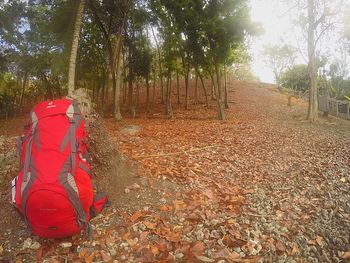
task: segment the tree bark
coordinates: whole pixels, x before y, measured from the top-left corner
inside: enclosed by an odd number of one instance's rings
[[[194,100],[194,104],[197,104],[198,102],[198,75],[196,71],[195,78],[195,93],[194,98],[195,96]]]
[[[177,96],[177,104],[180,104],[180,88],[179,75],[177,70],[176,75],[176,80]]]
[[[225,108],[227,109],[229,108],[228,101],[228,93],[227,80],[227,76],[226,65],[224,65],[224,83],[225,99]]]
[[[120,97],[122,82],[122,67],[123,57],[121,43],[118,51],[119,53],[119,58],[117,59],[116,78],[116,87],[114,99],[114,117],[116,121],[120,121],[122,120],[122,116],[120,110]]]
[[[28,77],[28,73],[26,71],[23,77],[22,84],[22,88],[21,92],[19,105],[20,109],[19,109],[22,114],[23,111],[24,97],[27,81]]]
[[[156,38],[153,27],[151,27],[152,33],[153,34],[156,45],[157,52],[158,54],[159,64],[158,62],[159,70],[159,74],[161,86],[161,103],[164,104],[164,88],[162,72],[162,71],[161,54],[160,49],[157,38]]]
[[[207,109],[209,106],[208,96],[204,81],[203,77],[199,70],[197,66],[195,66],[196,73],[198,76],[201,82],[203,90],[205,96],[206,104]]]
[[[149,79],[149,75],[147,75],[145,80],[146,82],[146,111],[149,112],[150,110],[150,90]]]
[[[70,56],[69,64],[68,83],[68,96],[72,97],[74,92],[75,86],[75,79],[76,63],[77,55],[79,40],[80,31],[83,15],[84,10],[86,2],[86,0],[80,0],[77,13],[76,16],[74,29],[73,36],[72,46]]]
[[[309,95],[308,115],[307,119],[311,122],[315,122],[318,117],[318,109],[317,86],[317,70],[316,66],[315,47],[315,5],[314,0],[308,0],[308,21],[309,25],[308,30],[308,55],[309,59],[308,68],[308,72],[310,80]]]
[[[215,65],[216,79],[217,83],[216,87],[217,98],[218,112],[218,116],[219,120],[225,120],[226,118],[225,114],[224,105],[222,98],[222,93],[221,77],[219,64],[216,60],[214,63]]]

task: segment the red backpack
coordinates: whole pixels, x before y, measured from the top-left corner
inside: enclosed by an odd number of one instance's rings
[[[58,238],[70,236],[78,233],[83,229],[91,229],[89,224],[90,216],[90,210],[93,205],[94,199],[93,189],[90,174],[90,168],[84,157],[86,153],[86,133],[84,129],[84,120],[76,102],[68,99],[62,99],[39,103],[31,113],[31,123],[26,130],[26,134],[21,143],[20,151],[21,169],[16,181],[15,205],[20,211],[31,231],[38,236],[49,238]]]

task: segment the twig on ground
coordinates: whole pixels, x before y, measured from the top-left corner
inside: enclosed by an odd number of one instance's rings
[[[197,148],[186,150],[176,152],[160,154],[150,155],[140,155],[134,156],[131,158],[149,158],[165,156],[176,155],[191,152],[198,151],[206,149],[213,148],[222,147],[218,145],[211,145],[213,146],[209,146],[198,148]]]

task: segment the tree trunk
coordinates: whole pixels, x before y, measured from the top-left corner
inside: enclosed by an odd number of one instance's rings
[[[154,73],[153,84],[152,99],[152,106],[154,105],[155,101],[155,96],[156,82],[157,78],[156,77],[156,69],[154,69]]]
[[[195,69],[198,76],[201,82],[202,86],[206,101],[206,106],[208,109],[209,105],[208,96],[204,81],[203,77],[199,70],[197,66],[195,66]]]
[[[149,112],[150,110],[150,90],[149,79],[149,75],[147,75],[145,80],[146,82],[146,111]]]
[[[156,38],[153,27],[151,27],[152,33],[153,34],[156,45],[156,47],[158,55],[159,63],[158,62],[159,68],[159,74],[161,86],[161,103],[164,104],[164,89],[163,80],[162,71],[161,54],[160,49],[157,38]]]
[[[22,114],[23,111],[24,97],[27,81],[28,77],[28,73],[26,71],[23,77],[22,84],[22,88],[20,97],[19,108],[21,109],[19,109]]]
[[[217,98],[218,112],[218,116],[219,120],[224,120],[226,119],[225,115],[224,104],[222,98],[222,89],[220,71],[219,63],[215,61],[214,63],[215,65],[216,79],[217,83],[216,87]]]
[[[177,70],[176,75],[176,80],[177,96],[177,104],[180,104],[180,88],[179,75]]]
[[[228,93],[227,80],[227,76],[226,65],[224,65],[224,83],[225,99],[225,108],[227,109],[229,108],[228,101]]]
[[[196,72],[195,77],[195,96],[194,94],[195,99],[193,100],[195,100],[194,104],[197,104],[198,102],[198,75]]]
[[[120,93],[123,80],[122,79],[122,70],[123,64],[122,66],[123,58],[122,49],[120,43],[120,47],[118,51],[119,53],[119,57],[117,62],[116,75],[116,87],[114,99],[114,117],[116,121],[121,121],[122,119],[121,113],[120,110]]]
[[[173,116],[171,101],[171,86],[172,84],[171,73],[168,73],[167,81],[166,86],[166,98],[165,96],[166,102],[165,113],[168,118],[172,118]]]
[[[315,7],[314,0],[308,0],[308,21],[309,25],[308,30],[308,55],[309,59],[308,68],[308,72],[310,80],[309,95],[308,115],[307,119],[311,122],[315,122],[318,117],[318,109],[317,86],[317,71],[316,67],[315,48]]]
[[[212,100],[216,100],[217,87],[216,87],[217,85],[213,75],[210,71],[209,73],[211,80],[211,98]]]
[[[75,24],[74,28],[72,45],[69,62],[68,84],[68,96],[72,97],[74,92],[75,86],[75,76],[76,66],[77,52],[78,48],[80,31],[83,15],[84,10],[86,2],[86,0],[80,0],[77,13],[76,15]]]
[[[189,74],[188,70],[185,74],[185,109],[188,110],[189,108]]]

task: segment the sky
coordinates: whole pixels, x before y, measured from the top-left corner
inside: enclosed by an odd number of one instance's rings
[[[260,36],[252,39],[250,45],[250,52],[253,58],[252,65],[252,69],[254,74],[259,77],[261,81],[266,82],[274,83],[274,77],[271,69],[265,65],[262,51],[265,45],[272,44],[289,44],[297,48],[302,42],[297,30],[293,30],[293,25],[291,21],[291,15],[289,15],[290,5],[286,4],[287,1],[275,0],[250,0],[251,12],[251,17],[253,22],[259,22],[264,29],[264,33]],[[325,53],[331,54],[331,57],[335,57],[337,53],[339,53],[340,48],[338,42],[339,36],[337,37],[331,36],[322,44],[327,48],[320,46],[324,54]],[[305,60],[300,53],[296,61],[297,64],[306,64]],[[345,4],[349,4],[350,0],[345,0]]]
[[[263,60],[263,55],[261,54],[264,46],[269,44],[288,43],[293,34],[290,30],[292,26],[289,16],[283,14],[288,10],[288,6],[282,4],[275,0],[251,0],[251,17],[254,22],[259,22],[264,29],[264,33],[260,36],[252,39],[250,47],[250,51],[253,59],[252,64],[252,69],[254,74],[259,77],[261,81],[266,82],[274,83],[274,78],[272,70],[266,66]]]

